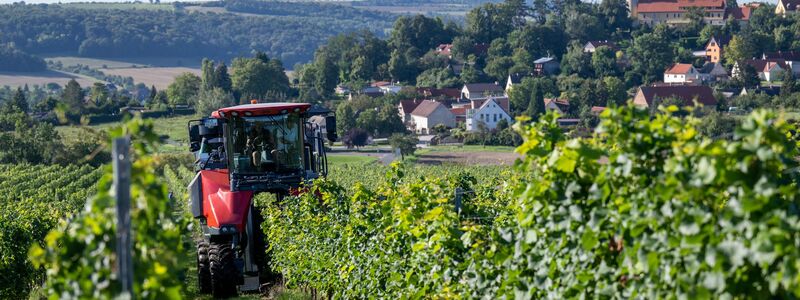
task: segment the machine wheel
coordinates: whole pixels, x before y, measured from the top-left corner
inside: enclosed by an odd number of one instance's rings
[[[197,241],[197,267],[198,289],[201,294],[208,294],[212,292],[211,277],[209,263],[208,243],[204,240]]]
[[[237,279],[239,275],[234,262],[235,256],[230,244],[225,244],[211,243],[209,249],[210,275],[211,287],[213,298],[225,298],[237,296]]]

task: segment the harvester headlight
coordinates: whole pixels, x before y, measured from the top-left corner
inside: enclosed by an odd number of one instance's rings
[[[248,112],[250,111],[244,113],[246,117],[247,116],[252,116],[252,112]]]
[[[300,108],[295,108],[294,111],[296,113],[300,111]]]
[[[286,114],[288,111],[285,109],[281,111],[281,114]]]
[[[235,117],[238,116],[238,112],[235,111],[230,114]]]

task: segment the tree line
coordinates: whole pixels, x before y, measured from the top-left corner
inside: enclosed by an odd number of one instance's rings
[[[391,19],[386,15],[352,9],[346,10],[331,5],[299,4],[281,4],[286,12],[292,11],[293,5],[297,5],[298,15],[283,14],[258,16],[245,16],[223,13],[199,13],[178,9],[174,11],[158,10],[87,9],[71,8],[67,5],[28,5],[18,4],[0,6],[0,43],[12,43],[21,50],[32,54],[62,52],[92,57],[122,57],[181,56],[231,58],[250,54],[254,51],[263,51],[272,57],[279,58],[289,66],[299,62],[305,62],[312,58],[313,51],[329,37],[339,33],[365,29],[373,30],[379,37],[388,26]],[[270,3],[245,5],[263,8],[274,6]],[[316,11],[315,15],[304,14],[303,11]],[[239,8],[245,4],[231,4]]]

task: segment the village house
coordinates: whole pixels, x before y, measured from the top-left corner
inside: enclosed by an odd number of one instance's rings
[[[452,58],[452,52],[451,54],[452,44],[440,44],[434,50],[436,54],[441,56],[445,56],[449,58]]]
[[[538,76],[542,76],[555,75],[559,72],[560,66],[558,61],[555,57],[551,57],[543,57],[538,59],[534,61],[534,69],[533,73]]]
[[[726,12],[726,0],[627,0],[630,8],[631,17],[642,24],[653,25],[665,23],[672,26],[689,24],[690,20],[688,17],[690,9],[695,8],[702,9],[705,15],[703,19],[705,24],[716,25],[720,26],[725,24]]]
[[[398,106],[399,115],[403,123],[407,124],[411,122],[411,114],[422,101],[423,100],[412,99],[414,100],[401,100]]]
[[[800,76],[800,51],[777,51],[779,52],[766,53],[762,54],[762,59],[773,60],[783,60],[788,68],[786,69],[791,69],[794,75]]]
[[[713,35],[706,45],[705,52],[706,60],[713,63],[720,63],[723,57],[722,55],[723,49],[729,42],[731,38],[723,37],[713,37]]]
[[[505,120],[510,124],[513,120],[506,110],[492,98],[490,98],[483,102],[481,106],[476,109],[467,109],[466,114],[466,131],[477,131],[483,128],[490,130],[497,128],[498,122]]]
[[[750,59],[735,63],[732,70],[732,77],[739,77],[741,73],[741,67],[744,65],[749,65],[753,67],[758,74],[758,77],[763,81],[771,82],[780,80],[786,70],[790,70],[783,59]]]
[[[601,41],[590,41],[585,44],[584,49],[584,53],[593,53],[597,50],[596,49],[602,46],[608,47],[609,48],[613,51],[615,52],[619,50],[619,48],[614,42],[607,40],[603,40]]]
[[[501,96],[504,94],[504,90],[501,86],[496,83],[472,83],[470,84],[465,84],[461,91],[461,98],[464,99],[474,100],[477,99],[485,99],[489,97],[496,96]]]
[[[665,71],[664,76],[663,83],[686,83],[695,82],[699,80],[699,72],[690,64],[675,63]]]
[[[570,102],[566,99],[550,98],[545,98],[544,101],[545,109],[548,111],[554,111],[558,113],[563,116],[569,111]]]
[[[776,6],[775,10],[775,14],[785,17],[788,15],[797,13],[800,9],[800,0],[779,0]]]
[[[748,89],[747,87],[743,88],[739,94],[739,96],[742,96],[750,94],[764,94],[770,96],[775,96],[780,95],[780,86],[761,86],[754,88],[750,88]]]
[[[456,101],[461,98],[461,90],[457,88],[441,88],[441,89],[426,87],[420,87],[416,88],[416,94],[425,99],[436,99],[449,100]]]
[[[699,70],[698,68],[699,75],[702,82],[714,82],[723,81],[728,79],[728,73],[724,66],[720,63],[706,62]]]
[[[743,5],[736,7],[727,7],[727,15],[726,20],[731,18],[737,21],[740,27],[748,26],[752,11],[760,5],[757,3],[751,3]]]
[[[411,129],[418,134],[425,135],[429,134],[434,127],[441,124],[448,128],[452,128],[456,126],[456,119],[452,112],[443,104],[439,102],[427,100],[422,100],[410,115],[411,119]]]
[[[707,86],[677,85],[661,85],[657,86],[643,86],[639,88],[634,98],[633,104],[642,107],[657,107],[661,101],[672,98],[676,98],[682,100],[684,106],[693,106],[695,101],[705,106],[716,106],[717,101],[711,88]]]
[[[505,90],[506,96],[509,93],[513,86],[514,85],[521,83],[523,79],[530,77],[535,77],[535,74],[531,73],[515,73],[513,74],[509,74],[509,75],[507,79]]]

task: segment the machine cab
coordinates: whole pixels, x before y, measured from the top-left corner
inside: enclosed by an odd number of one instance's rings
[[[310,104],[294,103],[265,103],[234,106],[215,111],[210,118],[190,122],[189,127],[192,151],[196,154],[198,169],[227,171],[230,181],[230,191],[285,192],[304,181],[316,178],[327,173],[327,164],[324,145],[324,136],[320,124],[308,121],[310,117],[323,115],[328,128],[335,129],[335,120],[328,110],[312,110]],[[326,132],[327,138],[336,137],[332,132]]]

